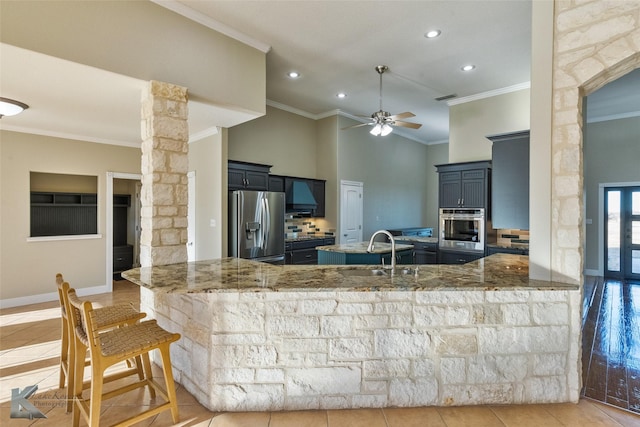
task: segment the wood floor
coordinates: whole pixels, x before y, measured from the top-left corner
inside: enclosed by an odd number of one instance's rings
[[[583,329],[583,396],[640,414],[640,282],[622,281],[600,278],[590,278],[595,286],[585,286],[585,295],[592,298]],[[589,293],[592,288],[593,294]]]

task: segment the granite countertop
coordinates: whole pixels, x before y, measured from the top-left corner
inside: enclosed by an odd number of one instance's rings
[[[398,242],[410,242],[429,243],[433,243],[437,244],[438,242],[438,238],[433,236],[429,237],[421,236],[394,236],[395,241]]]
[[[335,252],[357,254],[373,253],[376,254],[384,254],[392,252],[392,245],[389,243],[379,242],[375,242],[371,252],[367,252],[368,242],[359,242],[357,243],[342,244],[334,245],[319,246],[315,249],[330,252]],[[396,252],[412,249],[414,245],[396,244],[395,247]]]
[[[227,258],[133,269],[122,273],[123,277],[139,285],[158,292],[179,293],[290,291],[308,292],[327,291],[421,291],[448,290],[515,290],[519,289],[536,290],[578,290],[578,285],[529,279],[528,257],[509,254],[497,254],[462,265],[398,265],[393,276],[379,266],[365,265],[274,265],[238,258]]]

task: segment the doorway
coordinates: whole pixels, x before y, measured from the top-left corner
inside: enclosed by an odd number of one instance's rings
[[[604,262],[605,266],[605,277],[634,280],[640,280],[640,185],[630,187],[609,187],[605,188],[604,206],[605,256]]]

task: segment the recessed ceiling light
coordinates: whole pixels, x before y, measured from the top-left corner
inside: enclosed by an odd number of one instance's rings
[[[295,79],[300,77],[300,74],[298,72],[294,71],[290,71],[287,75],[288,75],[288,77]]]
[[[427,38],[434,38],[438,37],[441,33],[441,31],[439,30],[431,30],[426,33],[423,35]]]
[[[470,71],[474,69],[475,69],[475,65],[469,64],[470,65],[465,65],[462,67],[461,68],[462,71]]]
[[[341,99],[346,98],[348,94],[341,92],[335,95],[337,96],[337,97]]]

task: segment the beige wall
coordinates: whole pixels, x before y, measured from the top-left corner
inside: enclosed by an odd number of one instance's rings
[[[108,171],[128,173],[140,173],[140,149],[121,147],[4,131],[0,131],[0,138],[0,214],[0,300],[23,298],[30,296],[55,293],[54,282],[55,274],[60,271],[76,289],[105,286],[106,268],[106,238],[104,234],[106,227],[106,175]],[[30,171],[88,175],[98,176],[98,232],[103,234],[96,238],[81,240],[28,241],[30,232],[29,179]]]
[[[483,160],[491,159],[491,153],[492,143],[485,136],[529,129],[530,125],[530,89],[524,89],[517,91],[481,99],[463,103],[451,105],[449,112],[450,135],[449,140],[449,161],[452,163]]]
[[[426,212],[434,207],[438,200],[428,200],[425,188],[433,170],[433,161],[428,156],[428,149],[426,145],[404,138],[393,133],[385,137],[376,137],[371,135],[367,127],[338,131],[338,181],[343,180],[363,182],[364,208],[363,235],[366,240],[377,230],[394,228],[428,226]],[[339,117],[338,129],[358,123],[346,117]]]
[[[146,81],[155,80],[188,87],[190,98],[200,102],[218,105],[230,110],[244,111],[237,117],[257,116],[264,113],[266,88],[265,53],[221,34],[149,1],[37,1],[15,2],[1,2],[0,37],[4,43]],[[215,123],[215,125],[231,126],[243,120],[232,123]]]
[[[196,260],[220,258],[226,254],[226,248],[223,248],[223,232],[226,222],[226,198],[227,194],[226,171],[226,158],[224,152],[222,132],[217,134],[189,144],[189,172],[195,172],[196,198],[197,203],[195,231],[196,237]],[[215,221],[215,226],[211,226],[211,221]]]
[[[228,141],[229,159],[272,165],[271,173],[276,174],[312,178],[316,178],[316,144],[317,140],[315,120],[272,107],[267,107],[267,115],[228,129]]]

